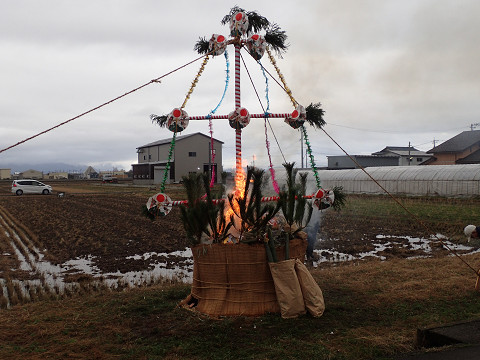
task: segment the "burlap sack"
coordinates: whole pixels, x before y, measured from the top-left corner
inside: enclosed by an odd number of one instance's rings
[[[323,313],[325,309],[323,294],[319,286],[314,279],[304,264],[300,260],[296,259],[295,265],[295,269],[299,282],[301,288],[306,309],[312,316],[316,317],[320,317]]]
[[[300,285],[295,270],[295,259],[269,263],[271,273],[273,280],[278,303],[279,305],[282,318],[294,318],[306,313],[304,302]]]

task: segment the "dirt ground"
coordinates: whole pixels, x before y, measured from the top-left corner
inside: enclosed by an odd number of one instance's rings
[[[168,216],[151,221],[142,215],[141,209],[147,198],[144,194],[120,193],[90,193],[86,192],[63,197],[30,195],[18,196],[4,196],[0,198],[0,205],[11,217],[14,222],[24,225],[30,232],[32,240],[36,247],[43,251],[46,260],[54,264],[61,264],[71,259],[86,257],[94,257],[96,266],[103,272],[123,272],[149,269],[154,258],[143,259],[134,256],[149,253],[169,253],[184,249],[189,246],[179,214],[179,208],[175,206]],[[389,249],[380,254],[388,258],[421,255],[421,250],[409,249],[404,246],[405,236],[421,237],[426,235],[424,230],[414,226],[408,221],[385,222],[384,217],[364,219],[360,214],[356,217],[342,212],[328,211],[322,221],[319,236],[323,240],[315,247],[320,250],[332,250],[351,255],[372,251],[378,243],[392,242],[392,237],[399,236],[397,248]],[[378,239],[379,234],[389,234],[388,238]],[[4,250],[4,254],[14,256],[13,251]]]
[[[97,194],[91,195],[84,194],[80,195],[68,195],[62,198],[55,196],[38,196],[30,195],[5,197],[1,199],[2,206],[11,216],[14,221],[25,225],[33,235],[33,242],[41,250],[45,249],[45,259],[54,264],[61,264],[71,259],[91,256],[95,258],[95,265],[103,272],[123,272],[148,269],[152,259],[146,260],[129,258],[127,257],[151,252],[158,253],[167,253],[177,250],[182,250],[189,245],[179,218],[179,208],[174,208],[169,216],[151,221],[142,215],[141,209],[146,201],[145,197],[128,194]]]
[[[0,283],[5,289],[8,283],[19,280],[27,287],[49,278],[61,277],[66,282],[92,278],[92,267],[97,278],[103,274],[114,277],[133,272],[142,272],[147,278],[153,276],[148,274],[161,263],[163,269],[181,268],[191,272],[191,263],[188,255],[177,255],[178,251],[183,251],[190,246],[180,219],[180,210],[176,205],[168,215],[152,221],[142,215],[142,207],[150,196],[159,191],[154,188],[137,188],[130,186],[123,186],[76,183],[73,189],[71,183],[54,183],[54,195],[28,195],[16,196],[9,194],[10,183],[0,183]],[[318,265],[313,261],[330,263],[374,257],[386,260],[394,258],[407,258],[423,256],[445,256],[449,253],[440,243],[433,241],[424,242],[432,235],[411,221],[408,216],[392,218],[379,215],[369,216],[349,210],[337,212],[332,210],[324,212],[317,238],[312,266]],[[181,185],[167,190],[173,200],[182,199]],[[73,261],[79,263],[86,262],[91,267],[83,273],[82,265],[66,266]],[[460,253],[470,252],[471,248],[459,248]],[[62,197],[58,196],[59,191],[66,194]],[[65,286],[56,282],[57,287]]]

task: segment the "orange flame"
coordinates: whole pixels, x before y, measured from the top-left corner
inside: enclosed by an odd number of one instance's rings
[[[238,168],[235,177],[235,188],[233,193],[234,195],[234,199],[233,204],[234,208],[233,210],[229,205],[225,211],[225,215],[228,220],[233,214],[235,223],[240,219],[234,215],[239,213],[239,209],[238,204],[235,199],[240,199],[244,197],[246,177],[243,168]]]
[[[243,168],[240,168],[237,172],[235,176],[235,191],[234,189],[235,198],[243,198],[244,195],[246,178]]]

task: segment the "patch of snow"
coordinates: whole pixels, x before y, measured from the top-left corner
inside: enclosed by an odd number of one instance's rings
[[[342,253],[334,250],[326,249],[314,249],[314,255],[315,260],[311,263],[315,267],[324,262],[335,262],[361,260],[368,257],[375,257],[381,260],[386,260],[385,256],[378,254],[390,248],[394,245],[400,245],[410,250],[421,250],[426,255],[415,255],[407,257],[407,259],[417,259],[430,257],[432,250],[431,244],[436,242],[440,239],[449,249],[456,251],[466,251],[462,255],[472,254],[480,252],[480,249],[476,249],[473,247],[461,244],[455,244],[448,240],[444,235],[440,234],[433,235],[428,238],[419,238],[407,236],[395,236],[379,234],[375,239],[382,240],[390,239],[391,240],[384,243],[372,243],[375,247],[373,251],[359,253],[355,256]],[[395,241],[405,239],[407,243],[400,241]]]
[[[20,269],[26,271],[32,271],[32,267],[30,265],[27,261],[25,257],[20,251],[14,243],[13,241],[9,241],[11,246],[14,250],[17,258],[20,264]]]
[[[69,272],[78,273],[82,273],[92,275],[101,273],[99,269],[93,264],[95,257],[90,255],[89,256],[80,258],[72,259],[62,264],[64,268],[67,268]]]

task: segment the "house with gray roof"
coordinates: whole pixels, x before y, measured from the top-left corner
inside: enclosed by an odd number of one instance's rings
[[[392,156],[398,158],[398,166],[420,165],[427,160],[433,156],[425,152],[417,149],[411,146],[403,147],[387,146],[382,150],[378,152],[372,153],[372,155],[377,156]]]
[[[444,142],[428,151],[426,152],[433,155],[431,159],[425,164],[432,165],[444,165],[467,164],[480,164],[480,130],[473,130],[469,131],[465,131]]]
[[[352,169],[370,167],[393,166],[414,166],[422,164],[433,156],[413,147],[404,147],[386,146],[383,150],[367,155],[336,156],[327,156],[328,162],[328,169]]]
[[[216,183],[221,180],[221,174],[223,170],[222,161],[222,150],[223,142],[213,138],[213,148],[214,156],[212,156],[211,147],[211,137],[198,132],[193,134],[178,136],[176,137],[174,146],[167,175],[167,183],[179,182],[183,176],[193,173],[201,172],[209,174],[210,177],[213,172]],[[137,148],[138,164],[132,164],[133,172],[133,181],[137,184],[159,184],[163,182],[168,161],[170,149],[172,144],[172,138],[168,138],[149,143],[141,146]]]
[[[97,179],[99,178],[99,174],[98,173],[92,166],[88,166],[86,170],[83,173],[83,177],[86,179]]]

